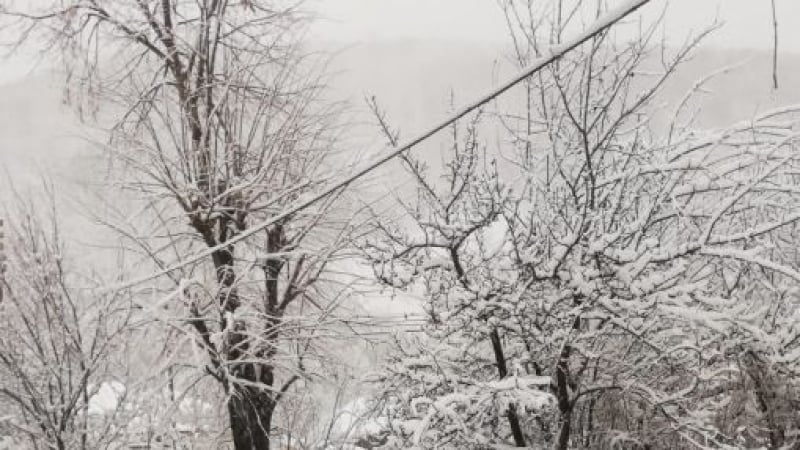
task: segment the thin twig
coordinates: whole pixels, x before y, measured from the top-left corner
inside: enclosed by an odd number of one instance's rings
[[[776,8],[776,4],[775,0],[771,0],[772,15],[773,21],[773,85],[775,90],[779,89],[778,88],[777,59],[778,61],[778,26]]]

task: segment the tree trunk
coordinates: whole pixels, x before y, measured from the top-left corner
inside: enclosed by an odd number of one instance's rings
[[[226,331],[226,341],[223,347],[223,363],[228,364],[233,379],[223,383],[229,393],[228,408],[229,421],[235,450],[269,450],[271,424],[276,404],[280,397],[272,391],[274,380],[274,369],[270,362],[275,348],[252,348],[248,336],[254,330],[248,330],[244,322],[231,318],[241,304],[237,285],[237,276],[234,258],[234,245],[229,247],[212,253],[212,261],[215,269],[218,289],[217,300],[222,311],[219,328]],[[283,264],[283,260],[269,260],[265,266],[266,279],[265,308],[269,317],[262,333],[263,339],[274,343],[281,314],[280,308],[278,278]],[[214,236],[214,227],[194,214],[192,224],[211,248],[228,240],[227,222],[219,223],[219,236]],[[268,232],[269,253],[280,251],[283,245],[283,229],[279,224]],[[210,332],[201,320],[194,325],[210,348]],[[216,358],[212,351],[211,358]]]
[[[491,333],[490,336],[499,374],[501,380],[508,376],[508,372],[502,345],[497,328],[494,328]],[[516,448],[517,447],[526,447],[525,440],[516,411],[515,405],[513,403],[509,405],[507,416]]]
[[[567,450],[569,446],[572,418],[573,406],[570,396],[570,380],[569,365],[572,347],[566,341],[560,353],[555,375],[556,387],[556,397],[560,415],[560,426],[555,448],[558,450]],[[581,322],[580,315],[574,319],[572,330],[579,330]]]
[[[556,444],[556,448],[559,450],[567,450],[569,447],[570,436],[571,426],[571,419],[572,413],[571,408],[567,410],[561,411],[560,424],[559,432]]]
[[[272,417],[274,410],[274,402],[270,393],[243,386],[237,386],[232,389],[232,393],[228,402],[229,419],[235,450],[270,450],[270,433]]]
[[[572,416],[572,404],[570,400],[567,386],[568,380],[567,368],[568,360],[569,346],[565,346],[567,357],[563,356],[564,351],[556,369],[556,395],[560,415],[559,424],[559,431],[555,448],[558,450],[567,450],[569,446]]]

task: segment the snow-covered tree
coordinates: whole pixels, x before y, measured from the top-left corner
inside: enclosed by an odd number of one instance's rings
[[[711,448],[746,445],[792,446],[797,425],[795,391],[797,283],[800,278],[794,253],[798,206],[798,106],[771,111],[725,129],[704,131],[696,125],[695,96],[702,82],[670,108],[661,105],[660,90],[700,39],[674,51],[652,46],[658,23],[639,28],[639,38],[625,43],[611,32],[602,34],[528,80],[514,100],[473,116],[470,122],[453,127],[452,145],[439,172],[409,156],[403,161],[418,184],[416,199],[400,201],[406,215],[399,221],[376,220],[376,233],[362,244],[379,280],[394,289],[404,289],[424,297],[430,321],[424,333],[399,341],[395,353],[377,379],[384,392],[378,402],[392,446],[479,448],[504,445],[561,448]],[[515,44],[514,62],[523,66],[544,52],[544,43],[558,43],[563,30],[578,27],[587,13],[575,2],[555,2],[541,11],[535,2],[507,2],[506,9]],[[498,139],[481,140],[488,133],[500,134]]]
[[[305,383],[325,352],[317,348],[312,329],[344,298],[341,282],[326,276],[327,269],[346,243],[347,216],[333,210],[339,195],[259,229],[250,239],[239,241],[241,233],[280,214],[304,196],[314,193],[333,174],[340,173],[346,162],[339,158],[334,169],[331,158],[336,145],[339,106],[324,100],[324,61],[305,50],[300,39],[309,19],[296,2],[269,1],[89,0],[10,2],[1,10],[5,26],[28,44],[47,47],[65,63],[70,97],[88,118],[94,113],[102,126],[111,123],[108,145],[114,184],[135,199],[138,215],[127,210],[113,226],[122,233],[128,247],[143,255],[148,264],[135,268],[170,276],[169,284],[153,281],[142,296],[164,308],[153,308],[170,328],[178,321],[206,356],[203,365],[183,353],[181,369],[213,377],[224,392],[235,449],[268,449],[278,402],[298,383]],[[163,305],[151,295],[154,290],[166,295]],[[207,257],[192,258],[202,250]]]
[[[65,250],[55,213],[48,215],[21,201],[16,206],[5,210],[5,231],[3,251],[6,258],[6,271],[0,280],[4,294],[0,306],[0,429],[13,448],[92,449],[107,447],[119,440],[122,397],[98,415],[97,407],[103,384],[114,375],[118,352],[131,324],[130,298],[116,293],[102,293],[98,291],[99,283],[79,268],[74,257]]]

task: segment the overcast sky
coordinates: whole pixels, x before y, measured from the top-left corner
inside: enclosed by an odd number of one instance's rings
[[[497,0],[314,0],[319,10],[329,19],[317,25],[316,32],[319,37],[350,42],[363,42],[377,39],[430,38],[482,41],[502,41],[506,38],[503,19]],[[669,0],[666,22],[667,32],[677,39],[712,22],[716,15],[727,24],[708,43],[715,46],[730,48],[771,48],[772,37],[770,0]],[[779,45],[782,49],[800,52],[800,0],[776,0],[779,17]],[[655,0],[643,8],[644,14],[652,16],[660,12],[668,0]],[[611,6],[624,0],[607,0]]]

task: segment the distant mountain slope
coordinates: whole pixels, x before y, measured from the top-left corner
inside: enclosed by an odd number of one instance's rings
[[[368,43],[352,46],[342,51],[332,67],[339,71],[334,83],[338,92],[348,95],[363,107],[363,94],[375,94],[387,108],[390,118],[407,133],[421,128],[446,112],[451,90],[455,92],[457,104],[473,98],[493,85],[495,80],[507,78],[512,72],[507,63],[508,53],[501,48],[444,41],[397,41],[386,43]],[[714,94],[705,98],[704,125],[719,126],[750,116],[756,109],[762,110],[778,104],[800,102],[800,55],[789,53],[779,55],[779,90],[772,90],[772,58],[770,52],[749,50],[721,50],[705,49],[697,52],[665,87],[664,94],[667,98],[682,95],[698,79],[720,68],[742,63],[741,67],[717,78],[708,85]]]
[[[86,142],[78,137],[84,130],[68,106],[63,105],[61,91],[56,82],[44,76],[40,76],[0,86],[0,168],[8,170],[17,182],[40,175],[42,171],[58,174],[69,174],[69,162],[86,150]]]

